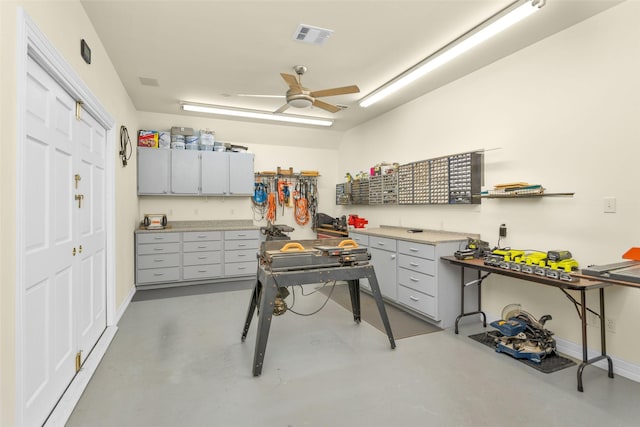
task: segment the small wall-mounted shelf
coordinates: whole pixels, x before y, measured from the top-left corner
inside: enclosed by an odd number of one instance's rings
[[[574,192],[562,192],[560,193],[553,193],[531,194],[490,194],[484,195],[476,194],[472,196],[476,198],[487,199],[511,199],[530,198],[553,197],[573,197]]]

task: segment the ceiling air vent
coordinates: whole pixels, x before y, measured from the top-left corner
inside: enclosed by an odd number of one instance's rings
[[[317,45],[323,45],[326,41],[332,34],[334,30],[325,29],[304,24],[300,24],[294,34],[294,40]]]

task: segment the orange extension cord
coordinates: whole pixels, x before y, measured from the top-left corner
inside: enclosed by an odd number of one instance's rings
[[[275,221],[276,213],[276,197],[274,192],[269,192],[269,193],[267,197],[267,205],[266,220],[272,223],[276,222]]]
[[[301,225],[307,224],[310,218],[308,208],[308,201],[305,197],[301,197],[295,200],[295,209],[294,213],[296,222]]]

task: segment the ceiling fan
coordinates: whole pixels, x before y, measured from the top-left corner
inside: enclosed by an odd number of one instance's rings
[[[293,67],[297,77],[291,74],[281,73],[282,77],[289,87],[285,96],[287,102],[273,113],[281,113],[290,107],[301,108],[305,108],[312,105],[323,109],[332,113],[336,113],[342,109],[335,105],[327,103],[316,98],[355,93],[359,93],[359,89],[356,85],[327,89],[316,91],[311,91],[301,85],[301,76],[307,71],[307,67],[299,65]]]

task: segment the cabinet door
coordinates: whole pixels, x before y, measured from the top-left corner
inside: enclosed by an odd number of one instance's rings
[[[201,190],[202,194],[215,195],[223,195],[227,194],[228,188],[228,178],[229,174],[228,169],[228,153],[222,152],[203,151],[201,154]]]
[[[229,153],[229,193],[233,195],[249,195],[253,194],[254,188],[254,155],[246,153]]]
[[[171,158],[171,150],[139,147],[137,153],[138,194],[165,194],[169,193]]]
[[[200,183],[200,162],[199,158],[200,152],[195,150],[172,150],[171,161],[171,191],[175,194],[198,194]]]
[[[382,295],[392,300],[397,300],[396,253],[375,248],[370,248],[371,258],[371,263],[374,267],[376,276],[380,289]]]

